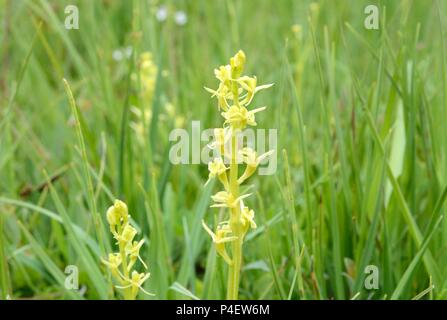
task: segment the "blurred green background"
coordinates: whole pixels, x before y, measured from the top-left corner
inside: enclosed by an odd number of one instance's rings
[[[209,208],[213,185],[204,186],[208,174],[206,165],[172,165],[169,160],[169,132],[176,127],[191,130],[192,120],[200,120],[203,128],[222,126],[216,102],[202,87],[217,87],[214,70],[242,48],[247,55],[246,74],[256,75],[260,84],[275,83],[273,87],[258,94],[253,105],[269,107],[257,116],[258,128],[278,129],[277,170],[274,175],[251,178],[249,185],[255,196],[247,201],[255,211],[258,228],[246,237],[240,299],[443,299],[447,297],[447,222],[443,220],[447,167],[447,65],[445,53],[447,4],[443,1],[213,1],[92,1],[0,0],[0,296],[15,299],[104,299],[119,298],[103,263],[101,248],[113,249],[112,237],[104,226],[101,238],[94,223],[97,216],[105,223],[105,212],[116,197],[126,202],[140,233],[147,241],[141,254],[152,275],[144,287],[157,296],[139,298],[172,299],[179,298],[224,299],[227,267],[215,252],[200,221],[204,218],[211,226],[219,212]],[[142,52],[151,52],[154,69],[154,88],[149,97],[142,95],[138,80]],[[364,28],[365,6],[373,4],[379,9],[379,30]],[[64,25],[66,5],[76,5],[79,10],[79,29],[67,30]],[[66,265],[79,267],[79,290],[65,290]],[[79,131],[61,79],[66,77],[75,98],[80,119]],[[378,289],[365,288],[366,266],[378,266]]]

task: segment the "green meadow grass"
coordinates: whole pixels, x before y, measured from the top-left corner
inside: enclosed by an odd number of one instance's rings
[[[210,208],[210,195],[217,191],[212,182],[204,187],[208,174],[206,165],[172,165],[169,160],[169,132],[180,125],[191,132],[191,122],[199,119],[203,128],[214,128],[222,123],[215,102],[203,88],[217,86],[212,69],[223,64],[241,48],[247,54],[247,74],[256,74],[260,83],[276,83],[273,87],[258,94],[253,104],[269,108],[256,116],[259,128],[278,129],[277,170],[274,175],[253,177],[249,182],[254,196],[246,201],[256,212],[257,229],[246,234],[240,290],[240,299],[447,299],[447,220],[443,218],[447,188],[447,66],[446,54],[447,4],[443,1],[319,1],[319,11],[307,1],[278,0],[236,1],[96,1],[0,0],[0,299],[111,299],[120,297],[102,260],[114,246],[104,214],[116,197],[126,202],[140,238],[146,238],[141,254],[151,274],[144,288],[156,294],[153,298],[140,293],[139,299],[225,299],[227,265],[218,257],[200,220],[212,223],[219,210]],[[150,50],[158,67],[156,90],[151,105],[137,97],[131,75],[137,68],[139,54]],[[130,106],[150,111],[153,117],[145,123],[144,138],[141,143],[130,125],[135,119]],[[364,29],[365,7],[373,3],[380,8],[380,30]],[[163,23],[156,19],[157,7],[163,4],[172,12],[183,10],[189,19],[185,25],[176,24],[171,14]],[[79,30],[66,30],[64,7],[70,3],[79,6]],[[64,289],[67,265],[79,267],[79,291]],[[379,289],[365,289],[366,266],[375,265],[379,271]],[[133,47],[131,58],[115,61],[112,56],[115,49]],[[166,108],[168,101],[174,106],[174,113]]]

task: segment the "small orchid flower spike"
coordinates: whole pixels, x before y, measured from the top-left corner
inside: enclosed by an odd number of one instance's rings
[[[124,299],[129,300],[135,300],[139,291],[149,295],[142,287],[143,283],[149,278],[150,273],[139,273],[134,268],[138,259],[146,270],[147,266],[140,256],[140,250],[144,243],[144,239],[137,241],[134,240],[138,232],[130,223],[130,217],[127,205],[123,202],[119,200],[115,200],[114,204],[108,209],[106,215],[110,230],[117,242],[118,248],[118,252],[108,254],[108,259],[102,259],[103,263],[110,271],[116,283],[115,287],[121,289]]]
[[[207,182],[217,177],[221,183],[224,189],[211,196],[213,201],[212,208],[223,208],[227,210],[228,219],[218,224],[215,233],[203,222],[203,227],[211,237],[218,253],[229,266],[229,279],[227,293],[227,299],[237,299],[238,295],[239,279],[242,257],[242,247],[245,235],[251,229],[256,228],[254,211],[245,205],[243,201],[251,194],[241,194],[240,187],[244,181],[253,175],[261,162],[273,153],[273,150],[258,156],[255,151],[244,146],[238,139],[245,128],[249,126],[257,126],[256,115],[266,109],[266,107],[250,108],[255,96],[259,91],[270,88],[273,84],[258,85],[258,80],[256,76],[251,77],[243,74],[245,68],[246,54],[240,49],[230,60],[229,64],[223,65],[215,69],[214,73],[219,83],[217,89],[204,88],[217,100],[218,110],[223,118],[223,124],[221,128],[214,129],[215,140],[208,146],[219,154],[207,165],[209,173]],[[245,166],[245,172],[239,177],[238,167],[241,157]],[[227,251],[227,246],[231,247],[231,251]]]

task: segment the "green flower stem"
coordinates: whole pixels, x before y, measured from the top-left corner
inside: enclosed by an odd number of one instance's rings
[[[230,208],[230,222],[234,235],[238,238],[232,242],[232,250],[233,262],[229,267],[229,272],[227,292],[227,299],[232,300],[236,300],[238,296],[240,273],[242,258],[242,236],[243,238],[241,220],[241,214],[239,205],[237,204],[235,208]],[[237,136],[236,132],[232,132],[231,153],[230,176],[230,191],[235,200],[239,195],[238,173],[237,152]]]
[[[239,285],[241,265],[242,261],[242,240],[239,236],[238,239],[232,242],[233,260],[233,264],[229,268],[229,273],[227,293],[227,300],[237,300],[238,298]]]

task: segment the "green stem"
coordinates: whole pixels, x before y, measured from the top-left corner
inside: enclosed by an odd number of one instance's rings
[[[238,296],[240,273],[242,258],[242,242],[243,232],[241,223],[240,208],[238,204],[230,210],[230,224],[234,235],[238,238],[232,242],[232,259],[233,263],[229,266],[228,284],[227,291],[227,300],[236,300]],[[236,156],[237,149],[237,135],[234,131],[232,134],[231,153],[232,160],[230,166],[230,191],[235,200],[239,196],[238,171],[237,154]]]
[[[242,238],[239,237],[238,239],[232,242],[233,259],[233,263],[229,269],[228,285],[227,292],[227,300],[238,300],[238,295],[240,278],[240,274],[242,259]]]

